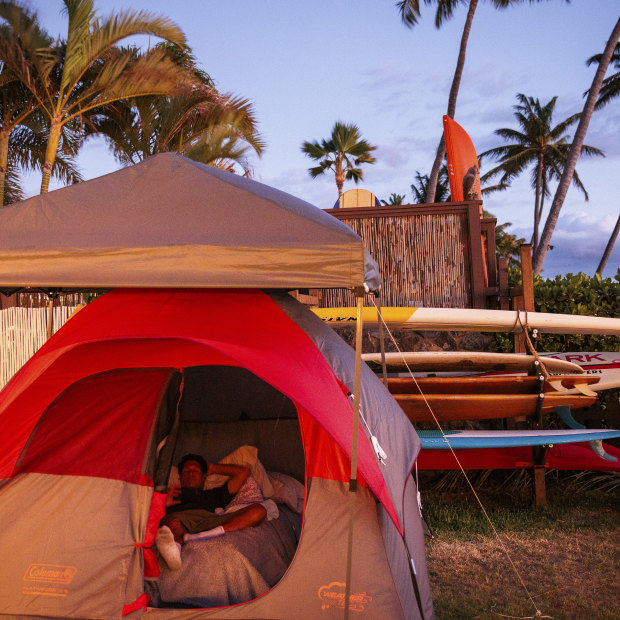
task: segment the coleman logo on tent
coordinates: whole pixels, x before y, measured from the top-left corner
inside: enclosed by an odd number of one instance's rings
[[[28,568],[24,576],[24,581],[32,581],[61,584],[66,585],[72,581],[77,572],[77,568],[73,566],[67,566],[44,564],[31,564]]]
[[[342,582],[331,582],[330,584],[321,586],[318,591],[318,595],[322,602],[321,609],[325,610],[331,607],[344,609],[345,589],[346,584]],[[366,606],[372,601],[372,597],[364,592],[362,593],[351,593],[349,609],[352,611],[363,612],[366,610]]]

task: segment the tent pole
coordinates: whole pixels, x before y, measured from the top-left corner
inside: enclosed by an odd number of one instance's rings
[[[355,365],[353,416],[351,460],[351,469],[349,485],[349,518],[346,575],[344,618],[348,620],[350,604],[353,539],[353,529],[357,487],[357,461],[358,453],[359,419],[361,381],[361,367],[363,315],[364,288],[356,288],[357,305]]]

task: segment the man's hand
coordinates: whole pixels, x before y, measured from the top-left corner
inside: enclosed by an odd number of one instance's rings
[[[166,504],[165,502],[166,507],[174,505],[180,504],[180,500],[181,486],[171,486],[168,490],[166,498]]]

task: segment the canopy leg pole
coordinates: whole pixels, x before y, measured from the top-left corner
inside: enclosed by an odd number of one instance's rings
[[[385,337],[384,333],[383,320],[381,310],[381,304],[379,294],[376,294],[376,303],[378,318],[379,335],[380,343],[380,347],[382,370],[382,375],[384,384],[387,389],[388,386],[388,382],[386,362],[385,353]]]
[[[353,537],[354,516],[357,488],[357,465],[359,430],[359,414],[360,404],[362,351],[364,290],[361,288],[356,289],[357,305],[356,332],[354,389],[352,441],[351,458],[351,469],[349,485],[349,517],[346,574],[344,618],[348,620],[350,604]]]
[[[50,296],[48,299],[47,308],[47,341],[51,338],[53,330],[53,313],[54,297]]]

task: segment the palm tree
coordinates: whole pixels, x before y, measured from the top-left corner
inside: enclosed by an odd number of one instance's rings
[[[429,175],[423,175],[418,171],[416,171],[416,183],[411,185],[411,187],[414,203],[419,204],[430,202],[435,203],[450,201],[450,191],[447,165],[443,164],[440,170],[438,180],[436,187],[435,193],[431,201],[427,200],[428,193]]]
[[[598,98],[594,109],[599,109],[608,103],[612,99],[620,95],[620,42],[615,47],[610,63],[612,63],[617,70],[615,74],[611,75],[603,80]],[[603,55],[597,54],[588,59],[586,62],[587,66],[600,63]],[[584,96],[587,96],[588,92],[587,90]]]
[[[496,251],[498,257],[506,257],[508,261],[508,267],[514,267],[519,265],[520,248],[525,242],[525,238],[518,238],[514,235],[507,232],[506,228],[512,226],[512,222],[506,222],[495,226],[495,233]],[[484,218],[494,218],[494,215],[484,210]]]
[[[3,196],[3,205],[7,205],[25,198],[21,187],[19,170],[41,170],[44,161],[49,135],[49,129],[38,109],[36,110],[10,133],[8,148],[9,156],[7,162],[3,185],[0,191]],[[83,180],[75,161],[80,142],[74,139],[70,132],[64,131],[65,139],[57,155],[53,171],[53,176],[65,184],[73,184]]]
[[[353,180],[356,184],[363,179],[363,171],[357,165],[375,163],[375,159],[371,154],[376,148],[363,139],[358,128],[355,124],[347,124],[337,121],[334,125],[329,139],[318,142],[306,142],[302,144],[301,150],[313,160],[319,161],[319,165],[309,169],[310,177],[315,178],[331,169],[334,173],[339,196],[341,196],[344,180]]]
[[[9,201],[22,196],[18,189],[18,176],[13,162],[9,163],[9,152],[23,157],[24,153],[19,147],[23,140],[17,139],[10,144],[12,132],[22,125],[38,106],[34,97],[18,80],[5,61],[0,68],[0,206],[5,205],[5,180],[11,166],[11,189]],[[19,24],[17,31],[6,24],[0,25],[0,57],[5,58],[19,57],[21,45],[20,39],[28,41],[29,45],[36,48],[46,47],[51,44],[51,38],[39,28],[35,14],[20,6],[5,7],[12,12],[12,21]]]
[[[468,40],[477,5],[479,0],[468,0],[468,6],[468,10],[461,38],[458,59],[449,95],[448,104],[446,113],[450,118],[454,118],[457,99],[464,67]],[[436,4],[435,26],[439,29],[443,23],[451,18],[457,5],[462,4],[467,0],[423,0],[426,5]],[[432,202],[435,197],[440,168],[445,156],[445,140],[442,134],[429,179],[426,202]],[[417,23],[420,16],[420,0],[400,0],[396,3],[403,22],[407,27],[413,28]],[[495,9],[504,9],[512,5],[525,3],[526,0],[489,0]],[[530,4],[535,0],[527,0]],[[571,0],[565,0],[568,4]]]
[[[603,83],[604,77],[620,37],[620,19],[617,20],[601,58],[580,117],[573,141],[569,150],[566,163],[559,183],[536,251],[533,258],[533,269],[536,274],[540,274],[557,220],[575,170],[577,160],[582,150],[585,137]]]
[[[107,107],[94,122],[95,129],[106,137],[115,156],[124,165],[131,165],[157,153],[174,151],[200,162],[233,171],[237,163],[247,176],[250,172],[247,154],[252,150],[260,156],[265,145],[257,130],[257,124],[252,105],[248,100],[230,95],[220,94],[215,88],[210,77],[196,67],[195,60],[189,51],[179,49],[169,45],[161,45],[182,70],[190,73],[197,82],[190,92],[173,97],[151,96],[122,101]]]
[[[36,48],[30,40],[22,40],[22,46],[18,53],[12,56],[0,54],[0,59],[33,95],[41,111],[48,117],[49,137],[43,167],[41,194],[48,191],[50,177],[65,128],[70,128],[79,131],[77,123],[88,122],[88,116],[108,104],[128,98],[156,94],[167,94],[187,86],[177,68],[162,49],[151,49],[136,60],[133,54],[116,46],[122,39],[139,34],[147,34],[162,38],[180,46],[185,44],[184,36],[177,26],[165,18],[152,16],[146,12],[126,11],[113,15],[101,22],[96,15],[92,0],[63,0],[68,18],[67,38],[52,47]],[[0,15],[19,35],[20,22],[15,19],[14,2],[1,2]]]
[[[387,200],[381,200],[381,204],[385,206],[397,205],[401,205],[405,204],[406,196],[394,193],[392,193]]]
[[[535,252],[538,243],[539,227],[543,211],[544,198],[550,194],[548,182],[552,179],[559,179],[566,162],[569,148],[567,130],[572,125],[578,121],[580,115],[576,113],[553,127],[552,119],[558,97],[554,97],[544,105],[537,99],[519,93],[517,97],[518,103],[514,108],[519,130],[505,128],[496,130],[495,134],[501,137],[509,144],[491,149],[481,154],[481,159],[488,156],[500,161],[499,165],[482,176],[482,182],[501,174],[499,183],[505,187],[531,165],[531,183],[535,194],[532,244]],[[599,149],[584,144],[582,152],[587,155],[604,155]],[[588,194],[576,173],[572,180],[588,201]]]

